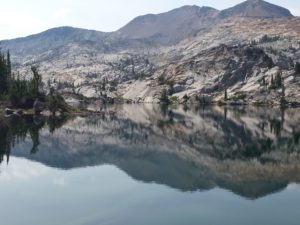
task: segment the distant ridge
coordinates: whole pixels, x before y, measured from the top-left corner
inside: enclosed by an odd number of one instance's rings
[[[210,7],[186,6],[164,13],[155,15],[151,14],[140,16],[134,19],[122,28],[117,31],[116,34],[124,38],[135,39],[148,39],[160,44],[172,44],[191,36],[198,32],[199,30],[210,27],[225,18],[238,16],[243,17],[270,18],[294,17],[288,9],[272,4],[262,0],[248,0],[231,8],[220,11]]]
[[[184,6],[165,13],[155,15],[151,14],[138,17],[134,19],[121,29],[117,31],[117,34],[125,38],[136,39],[151,38],[149,39],[155,40],[163,44],[176,42],[185,38],[192,35],[201,29],[207,27],[212,24],[217,15],[219,11],[215,9],[210,7],[188,6]]]
[[[116,45],[120,46],[128,44],[128,40],[138,40],[149,45],[170,45],[175,44],[186,38],[194,36],[200,31],[214,26],[224,19],[232,17],[245,17],[270,18],[293,17],[289,10],[262,0],[248,0],[231,8],[220,11],[211,7],[185,6],[160,14],[150,14],[137,17],[131,21],[126,25],[115,32],[108,33],[97,31],[67,27],[61,27],[50,29],[44,32],[26,37],[2,41],[1,44],[4,49],[11,49],[14,53],[14,49],[24,49],[17,54],[26,55],[29,51],[30,54],[41,53],[46,50],[60,47],[72,42],[96,42],[101,49],[108,49],[102,46],[104,41],[108,45],[111,50]],[[124,40],[119,43],[118,40]],[[114,43],[110,43],[112,39]]]
[[[293,16],[289,10],[285,8],[272,4],[262,0],[248,0],[231,8],[227,9],[224,10],[219,13],[219,17],[222,18],[237,16],[246,17],[269,18],[280,17],[293,17]]]

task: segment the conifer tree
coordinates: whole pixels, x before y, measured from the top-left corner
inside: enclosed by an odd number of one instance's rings
[[[225,87],[224,96],[224,100],[227,101],[228,99],[227,87],[226,89]]]
[[[286,105],[285,90],[285,86],[283,82],[281,86],[282,87],[281,98],[280,100],[281,106],[285,106]]]
[[[7,70],[9,81],[11,79],[12,69],[10,56],[10,52],[8,50],[7,52]]]
[[[275,88],[280,88],[282,85],[282,80],[281,71],[280,71],[276,74],[274,82]]]
[[[38,97],[40,95],[41,91],[42,82],[42,78],[38,71],[37,67],[33,66],[32,65],[31,70],[33,74],[33,77],[31,81],[31,93],[33,97]]]
[[[295,64],[295,68],[294,69],[296,74],[300,74],[300,62],[298,62]]]
[[[271,81],[271,85],[273,88],[274,84],[274,76],[272,74]]]
[[[0,51],[0,95],[3,95],[7,93],[9,88],[10,76],[11,72],[10,57],[8,53],[8,58],[6,58]]]
[[[170,102],[168,96],[167,90],[165,89],[163,89],[163,90],[160,97],[160,102],[165,104],[169,104]]]

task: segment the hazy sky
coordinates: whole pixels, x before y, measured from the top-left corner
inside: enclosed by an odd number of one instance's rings
[[[71,26],[98,30],[101,31],[114,31],[121,27],[137,16],[149,13],[158,13],[163,12],[185,5],[211,6],[218,9],[222,9],[230,7],[243,1],[244,0],[10,0],[6,1],[1,1],[0,8],[0,40],[24,36],[40,32],[54,27],[63,26]],[[283,6],[291,10],[294,15],[300,16],[300,0],[269,0],[269,2]]]

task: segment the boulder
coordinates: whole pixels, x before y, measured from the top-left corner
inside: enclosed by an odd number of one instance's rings
[[[15,113],[14,112],[12,109],[6,108],[5,111],[6,116],[7,115],[11,115]]]
[[[186,85],[190,86],[191,85],[194,83],[194,79],[189,79],[186,81]]]
[[[44,109],[44,104],[38,99],[36,99],[33,106],[34,114],[41,114],[41,113]]]
[[[18,110],[13,113],[13,114],[19,117],[20,117],[25,113],[21,110]]]
[[[185,86],[176,84],[177,85],[174,85],[173,89],[174,93],[178,93],[184,91],[185,90]]]
[[[51,116],[51,112],[48,110],[44,110],[46,111],[42,111],[41,114],[44,116],[50,117]]]

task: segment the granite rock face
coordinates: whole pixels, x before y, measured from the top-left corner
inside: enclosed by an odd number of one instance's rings
[[[169,93],[180,100],[186,95],[190,97],[208,95],[217,101],[222,99],[223,93],[227,88],[229,97],[236,100],[242,97],[244,101],[254,103],[279,104],[282,95],[280,89],[270,89],[271,80],[277,73],[281,74],[286,88],[285,93],[287,101],[297,102],[299,95],[298,91],[299,83],[298,76],[294,74],[293,69],[295,63],[300,60],[300,18],[294,17],[285,9],[260,0],[249,0],[230,9],[219,11],[209,7],[185,6],[163,14],[140,16],[116,32],[106,33],[69,27],[55,28],[42,33],[19,39],[1,41],[1,49],[10,49],[15,71],[30,77],[30,66],[37,65],[44,78],[45,88],[54,87],[67,96],[80,94],[90,98],[100,98],[104,92],[112,98],[122,99],[139,102],[158,102],[163,89],[168,89]]]

